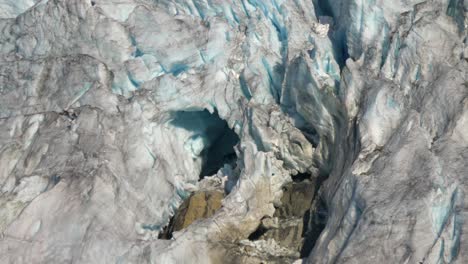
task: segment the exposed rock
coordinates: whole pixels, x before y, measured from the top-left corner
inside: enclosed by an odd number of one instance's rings
[[[189,196],[190,197],[183,202],[178,209],[175,215],[171,220],[169,224],[161,233],[159,237],[162,238],[167,239],[171,238],[174,231],[178,231],[184,229],[195,221],[213,216],[216,211],[221,208],[224,196],[224,192],[212,190],[210,191],[197,191]]]
[[[291,182],[287,184],[283,187],[283,195],[281,199],[281,205],[276,209],[275,213],[275,217],[286,219],[285,218],[297,217],[302,218],[310,208],[313,200],[317,192],[318,188],[317,184],[315,180],[306,179],[300,182]]]
[[[222,201],[224,197],[224,193],[217,191],[199,191],[191,195],[181,206],[175,216],[174,227],[174,231],[180,230],[186,227],[195,221],[199,219],[211,217],[222,205]]]
[[[306,240],[311,240],[305,236],[311,232],[316,232],[320,233],[321,230],[308,230],[308,222],[311,212],[310,212],[312,203],[317,192],[316,182],[307,178],[299,182],[290,182],[283,187],[283,195],[281,199],[281,205],[277,207],[274,216],[264,218],[256,231],[250,235],[249,239],[257,241],[272,240],[281,246],[297,253],[294,257],[298,257],[302,254],[308,255],[302,251]],[[314,228],[321,228],[315,225]]]

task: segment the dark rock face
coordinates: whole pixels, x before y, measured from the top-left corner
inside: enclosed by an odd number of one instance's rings
[[[221,202],[224,197],[224,193],[217,191],[200,191],[194,193],[191,197],[182,204],[182,208],[176,215],[174,225],[174,231],[178,231],[188,226],[195,221],[203,218],[207,218],[212,216],[221,206]]]
[[[283,196],[281,200],[282,204],[275,212],[275,217],[282,218],[290,218],[303,217],[305,213],[309,210],[313,199],[316,193],[316,181],[306,179],[300,182],[292,182],[283,187]]]
[[[305,178],[298,181],[287,183],[283,188],[283,195],[281,199],[281,205],[277,207],[273,217],[264,218],[256,231],[249,236],[249,240],[266,240],[273,239],[281,246],[297,253],[297,257],[302,256],[307,256],[310,252],[324,225],[316,224],[320,208],[314,205],[319,203],[316,199],[317,195],[318,185],[317,181]]]
[[[274,216],[278,224],[265,233],[264,238],[273,238],[281,245],[299,253],[303,243],[305,231],[304,220],[309,212],[310,206],[315,195],[316,190],[315,182],[307,180],[298,183],[294,182],[290,183],[283,187],[284,194],[281,200],[282,204],[275,212]],[[268,225],[267,218],[262,221],[263,225]]]
[[[197,220],[211,217],[222,205],[222,200],[224,197],[224,193],[219,191],[197,191],[191,195],[188,199],[183,202],[174,216],[171,220],[168,226],[164,228],[163,232],[160,234],[159,238],[164,239],[170,239],[172,236],[172,232],[181,230],[185,228]]]

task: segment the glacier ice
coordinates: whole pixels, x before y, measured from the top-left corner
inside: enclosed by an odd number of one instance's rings
[[[159,0],[0,0],[0,263],[405,263],[466,263],[468,244],[465,238],[468,159],[468,7],[466,1],[300,0]],[[292,181],[310,177],[316,184],[304,222],[288,221],[295,228],[303,228],[301,238],[315,245],[300,254],[278,241],[251,238],[256,229],[281,227],[275,213],[282,204],[283,188]],[[213,215],[172,234],[173,240],[158,239],[159,234],[192,192],[210,190],[223,191],[222,207]],[[268,221],[276,224],[263,226]]]
[[[29,8],[33,6],[38,2],[40,2],[40,0],[5,0],[0,3],[0,18],[14,18],[20,14],[24,12]]]

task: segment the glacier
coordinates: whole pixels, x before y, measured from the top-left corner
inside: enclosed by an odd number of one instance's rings
[[[0,0],[0,263],[454,263],[468,262],[466,193],[468,189],[468,1],[458,0],[309,0]],[[172,227],[181,215],[190,220],[190,224],[180,229]],[[208,212],[200,219],[191,210]]]

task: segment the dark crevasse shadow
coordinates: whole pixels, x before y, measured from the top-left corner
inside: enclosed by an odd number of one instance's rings
[[[337,17],[330,2],[331,0],[314,0],[315,12],[316,17],[320,20],[320,17],[331,17],[334,21],[329,32],[328,36],[332,43],[334,56],[341,70],[345,65],[345,63],[349,56],[347,48],[347,43],[346,32],[345,27],[339,24]]]
[[[322,175],[317,178],[316,183],[314,187],[314,195],[311,204],[310,209],[305,212],[303,216],[303,226],[304,226],[302,235],[303,239],[302,246],[300,250],[300,257],[303,258],[308,257],[315,245],[315,244],[326,225],[328,218],[328,210],[325,202],[320,195],[320,188],[328,176]]]
[[[214,174],[221,168],[226,164],[232,165],[230,166],[234,168],[236,166],[237,156],[233,146],[238,144],[239,140],[238,136],[225,124],[223,132],[213,144],[206,151],[206,158],[203,165],[202,170],[200,174],[200,180],[205,176],[209,176]]]
[[[203,162],[202,169],[200,175],[200,179],[214,174],[226,164],[228,164],[234,167],[237,159],[237,156],[234,147],[239,143],[239,137],[228,125],[226,121],[220,118],[217,112],[211,113],[205,109],[201,111],[177,111],[172,114],[172,120],[170,123],[175,126],[194,132],[193,138],[200,138],[204,145],[204,147],[200,154]]]

